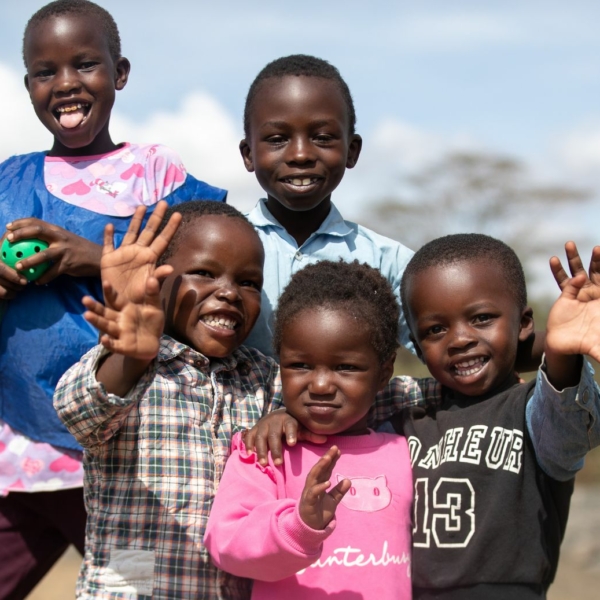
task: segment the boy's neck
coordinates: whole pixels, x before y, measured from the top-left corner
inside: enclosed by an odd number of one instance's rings
[[[267,208],[277,220],[295,240],[300,247],[321,225],[328,215],[331,209],[331,203],[330,196],[321,201],[317,206],[310,210],[306,211],[293,211],[283,206],[280,202],[269,196],[266,203]]]

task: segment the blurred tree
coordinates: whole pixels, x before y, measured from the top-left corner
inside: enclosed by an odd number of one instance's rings
[[[503,240],[515,250],[523,262],[529,281],[535,274],[529,266],[543,257],[544,261],[559,250],[564,242],[575,237],[580,244],[586,241],[577,236],[580,232],[566,229],[557,241],[557,233],[569,215],[567,210],[587,201],[592,196],[588,190],[562,185],[541,185],[532,180],[525,166],[517,159],[501,155],[469,152],[471,153],[451,153],[416,173],[408,176],[399,182],[399,192],[393,197],[388,197],[371,208],[368,217],[368,226],[415,249],[434,238],[453,233],[464,232],[486,233]]]

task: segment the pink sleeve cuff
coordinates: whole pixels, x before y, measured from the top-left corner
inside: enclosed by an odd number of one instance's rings
[[[299,514],[297,501],[293,506],[289,506],[285,508],[276,516],[278,528],[283,542],[290,546],[295,551],[305,555],[318,557],[321,554],[323,541],[328,538],[335,529],[335,518],[322,530],[316,530],[311,528],[303,522]]]

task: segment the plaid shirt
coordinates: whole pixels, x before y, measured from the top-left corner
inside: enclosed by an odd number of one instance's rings
[[[156,599],[246,599],[250,597],[250,582],[218,571],[212,564],[202,542],[209,511],[230,450],[230,440],[234,433],[254,425],[261,416],[281,405],[281,387],[278,364],[252,348],[241,347],[224,360],[210,360],[191,348],[164,335],[158,357],[131,392],[124,398],[109,394],[95,378],[99,358],[106,352],[100,347],[94,348],[62,377],[55,395],[55,406],[60,417],[85,450],[85,495],[88,517],[85,554],[77,590],[78,598],[142,598],[146,596]],[[378,398],[372,418],[381,421],[400,408],[439,399],[439,386],[430,379],[395,378]]]

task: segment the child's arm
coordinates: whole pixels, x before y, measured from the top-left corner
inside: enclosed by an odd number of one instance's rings
[[[108,224],[105,230],[102,257],[102,284],[105,297],[112,306],[120,307],[119,311],[105,306],[90,297],[83,298],[83,302],[87,309],[84,318],[101,331],[100,343],[112,353],[100,364],[97,374],[97,380],[104,385],[108,393],[123,396],[133,387],[158,353],[164,322],[164,314],[159,298],[160,285],[157,277],[166,277],[173,269],[167,265],[156,268],[156,262],[165,250],[176,231],[182,218],[177,212],[172,216],[164,230],[157,236],[157,230],[166,209],[166,203],[162,202],[157,207],[157,214],[152,216],[143,230],[139,232],[145,209],[137,210],[121,246],[115,250],[113,240],[113,228]]]
[[[235,436],[232,442],[232,453],[228,460],[208,521],[204,542],[215,563],[219,568],[235,575],[265,581],[276,581],[290,576],[312,564],[321,554],[323,542],[335,528],[330,522],[337,504],[349,486],[346,479],[334,488],[329,507],[325,509],[319,499],[326,484],[321,481],[327,479],[338,455],[337,448],[332,448],[310,471],[302,500],[284,498],[284,477],[282,471],[271,464],[265,467],[258,466],[255,454],[247,454],[239,436]],[[304,501],[306,517],[315,524],[323,524],[323,529],[314,529],[305,523],[300,511],[300,505]]]
[[[139,236],[145,243],[137,245],[137,231],[124,248],[113,249],[112,228],[106,226],[103,256],[113,259],[111,268],[103,272],[103,288],[107,297],[114,297],[113,283],[128,274],[135,284],[129,288],[130,298],[126,299],[121,310],[107,308],[88,296],[82,301],[88,310],[83,316],[101,331],[101,343],[105,350],[94,349],[64,375],[56,389],[54,403],[60,418],[85,448],[104,442],[117,431],[130,408],[140,399],[152,380],[153,370],[148,368],[158,353],[164,322],[164,315],[159,298],[159,283],[153,270],[145,263],[140,265],[141,276],[137,277],[123,257],[138,252],[144,253],[152,244],[159,257],[174,234],[180,221],[180,215],[174,214],[165,230],[157,236],[155,230],[144,229]],[[163,275],[167,275],[172,267],[161,267]]]
[[[534,393],[527,407],[527,423],[539,463],[546,473],[558,480],[570,479],[581,468],[585,454],[592,448],[600,444],[600,391],[593,380],[591,367],[582,360],[582,354],[598,359],[600,355],[600,247],[594,248],[588,277],[583,269],[574,267],[579,259],[575,245],[571,242],[565,245],[573,277],[569,278],[557,257],[551,258],[551,269],[562,290],[561,295],[550,312],[547,328],[545,368],[540,371]]]

